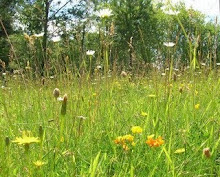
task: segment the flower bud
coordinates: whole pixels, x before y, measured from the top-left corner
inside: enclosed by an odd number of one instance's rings
[[[204,148],[203,150],[203,154],[206,158],[210,158],[211,155],[210,150],[209,148]]]
[[[57,99],[58,98],[60,94],[60,90],[57,88],[55,88],[53,92],[54,97]]]

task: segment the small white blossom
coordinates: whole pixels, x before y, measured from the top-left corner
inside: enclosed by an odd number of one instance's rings
[[[52,37],[51,41],[52,40],[54,42],[59,42],[61,40],[60,36],[55,36],[57,37]]]
[[[216,63],[217,66],[220,66],[220,63]]]
[[[39,37],[43,37],[44,35],[44,33],[40,33],[38,34],[34,34],[33,36],[38,38]]]
[[[112,10],[107,8],[106,9],[102,9],[97,13],[100,18],[104,18],[108,17],[112,15]]]
[[[95,53],[95,51],[91,50],[87,50],[86,55],[91,56],[93,56]]]
[[[175,43],[171,42],[164,42],[163,45],[167,47],[171,47],[175,46]]]

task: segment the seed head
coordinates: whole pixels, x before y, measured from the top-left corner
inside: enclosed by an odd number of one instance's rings
[[[57,88],[55,88],[53,92],[54,97],[57,99],[58,98],[60,94],[60,90]]]
[[[210,158],[211,154],[210,152],[210,148],[204,148],[203,150],[203,154],[206,158]]]

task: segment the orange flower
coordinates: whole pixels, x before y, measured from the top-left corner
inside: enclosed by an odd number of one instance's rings
[[[153,136],[148,136],[148,138],[146,142],[146,144],[147,144],[151,147],[158,147],[164,144],[164,141],[160,135],[157,139],[153,139]]]

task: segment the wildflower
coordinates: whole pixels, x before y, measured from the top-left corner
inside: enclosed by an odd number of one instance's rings
[[[53,91],[53,94],[56,99],[58,98],[60,94],[60,90],[57,88],[56,87]]]
[[[118,136],[114,141],[115,144],[124,144],[124,138],[122,136]]]
[[[185,148],[181,148],[179,149],[178,149],[173,153],[177,154],[184,153],[185,152]]]
[[[44,35],[44,33],[41,33],[37,34],[32,35],[37,38],[39,37],[43,37]]]
[[[136,143],[134,142],[131,143],[132,146],[136,146]]]
[[[148,138],[146,142],[146,144],[147,144],[151,147],[158,147],[164,144],[164,141],[160,135],[157,139],[153,139],[154,135],[149,136],[146,138]]]
[[[54,38],[53,36],[51,40],[55,43],[61,41],[61,40],[60,36],[55,36]]]
[[[131,129],[132,133],[137,134],[143,133],[141,132],[143,131],[142,128],[140,126],[133,126]]]
[[[91,56],[93,56],[95,53],[95,51],[91,50],[87,50],[86,55]]]
[[[57,101],[62,102],[63,101],[63,97],[59,97],[58,96]]]
[[[204,148],[203,151],[203,155],[207,158],[209,158],[211,156],[210,149],[208,148]]]
[[[101,18],[106,18],[111,16],[112,14],[112,10],[107,8],[106,9],[102,9],[98,12],[98,16]]]
[[[163,45],[167,47],[171,47],[175,46],[175,43],[171,42],[164,42]]]
[[[195,109],[199,109],[200,105],[201,104],[197,104],[193,107],[195,107]]]
[[[220,63],[216,63],[217,66],[220,66]]]
[[[129,147],[125,144],[123,144],[122,148],[126,151],[130,150],[129,149]]]
[[[124,140],[126,140],[130,142],[133,142],[134,138],[135,137],[129,134],[124,136],[123,135]]]
[[[32,163],[34,164],[34,165],[39,168],[45,164],[45,162],[38,160]]]
[[[148,114],[147,113],[142,111],[141,114],[141,116],[146,117]]]
[[[35,143],[39,143],[40,141],[38,137],[32,137],[31,138],[30,133],[24,131],[22,135],[22,137],[15,137],[17,138],[13,141],[11,142],[18,143],[18,145],[24,145],[26,151],[28,151],[29,147],[30,144]]]
[[[127,73],[124,71],[122,71],[121,74],[122,77],[127,77]]]

